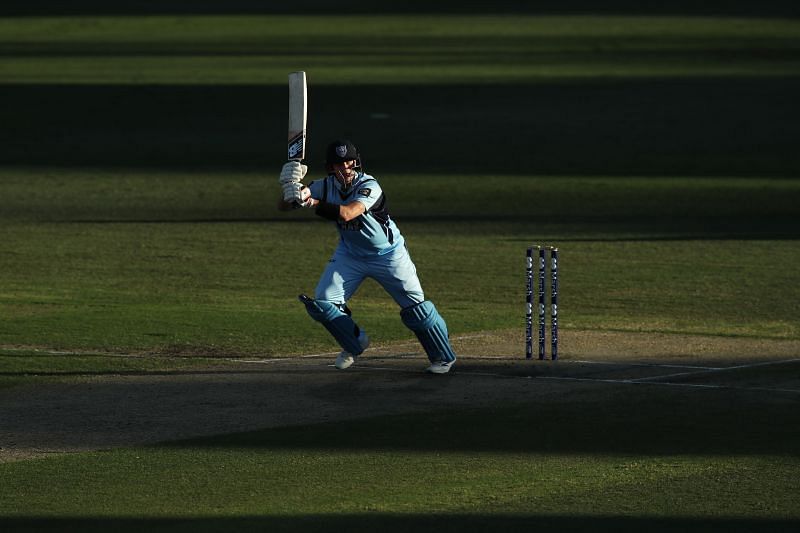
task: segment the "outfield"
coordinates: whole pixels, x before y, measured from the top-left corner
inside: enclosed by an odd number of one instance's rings
[[[5,530],[345,530],[428,531],[510,529],[701,531],[789,531],[800,527],[797,478],[800,474],[800,159],[795,146],[800,134],[800,22],[791,18],[704,16],[481,14],[317,15],[300,14],[19,17],[1,19],[0,93],[10,105],[0,111],[0,470],[0,525]],[[424,357],[389,297],[368,281],[350,304],[375,344],[350,372],[334,372],[335,347],[323,329],[311,322],[295,296],[311,291],[336,242],[334,231],[310,213],[281,214],[274,209],[286,124],[286,72],[308,70],[310,85],[310,166],[318,172],[322,148],[331,136],[352,136],[388,195],[390,210],[406,237],[427,294],[446,318],[461,361],[448,376],[424,376]],[[557,244],[561,252],[561,362],[524,361],[524,252],[533,241]],[[349,25],[363,29],[359,38],[336,31]]]

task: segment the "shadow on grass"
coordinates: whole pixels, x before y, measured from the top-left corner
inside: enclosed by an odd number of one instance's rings
[[[584,220],[579,217],[561,214],[538,216],[519,214],[466,215],[461,216],[400,213],[394,219],[404,227],[411,224],[442,225],[450,232],[454,223],[469,228],[470,234],[493,233],[498,232],[498,225],[533,225],[550,233],[558,232],[560,242],[633,242],[715,240],[797,240],[800,236],[800,217],[769,213],[757,213],[753,216],[725,217],[660,217],[656,216],[606,217]],[[121,210],[115,214],[119,219],[91,218],[52,220],[59,223],[102,225],[129,224],[243,224],[266,223],[289,224],[319,224],[318,218],[276,217],[254,216],[250,218],[231,219],[227,218],[202,218],[182,217],[178,214],[172,219],[152,218],[146,219],[138,217],[138,213],[127,213]],[[512,238],[507,240],[528,243],[528,238]],[[633,235],[619,237],[620,233]],[[580,234],[573,237],[571,233]]]
[[[162,0],[155,2],[80,0],[65,2],[58,0],[6,0],[0,10],[1,15],[65,15],[88,14],[121,15],[172,14],[194,15],[205,14],[326,14],[340,14],[361,13],[369,14],[430,13],[472,13],[485,14],[488,8],[484,2],[457,0],[439,0],[435,2],[415,0],[374,2],[370,0],[340,0],[335,3],[322,0],[296,0],[292,2],[265,2],[261,0]],[[532,2],[528,0],[507,0],[491,7],[493,13],[560,14],[679,15],[776,16],[798,16],[796,3],[791,0],[762,0],[758,3],[747,0],[714,0],[703,2],[688,0],[673,0],[669,2],[643,2],[635,0],[610,0],[600,4],[590,0],[551,0]]]
[[[734,532],[780,532],[796,531],[800,526],[800,521],[787,519],[684,518],[668,517],[633,517],[536,515],[437,514],[433,511],[430,515],[376,513],[357,515],[308,515],[293,517],[263,517],[247,516],[228,518],[77,518],[73,519],[28,517],[0,520],[0,524],[6,532],[33,531],[80,531],[84,532],[103,531],[125,532],[130,531],[181,531],[194,532],[217,531],[260,531],[279,532],[283,531],[328,532],[419,532],[520,531],[557,531],[562,532],[611,531],[631,531]]]
[[[486,3],[472,0],[439,0],[435,2],[414,0],[375,2],[371,0],[340,0],[334,3],[322,0],[296,0],[292,2],[265,2],[261,0],[160,0],[156,2],[77,0],[66,2],[59,0],[6,0],[0,10],[2,15],[65,15],[88,14],[127,15],[160,14],[280,14],[284,13],[305,14],[344,14],[355,13],[378,14],[409,13],[474,13],[485,14],[488,8]],[[764,17],[771,16],[798,16],[796,2],[789,0],[763,0],[756,2],[749,0],[708,0],[702,3],[691,0],[673,0],[669,2],[643,2],[635,0],[608,0],[600,4],[591,0],[549,0],[533,2],[526,0],[506,0],[490,7],[493,13],[560,14],[576,14],[589,13],[631,15],[718,15],[739,16],[752,15]]]
[[[356,420],[288,427],[174,442],[166,445],[181,447],[232,447],[276,449],[326,449],[334,443],[337,450],[428,450],[466,452],[498,452],[555,454],[582,453],[618,455],[673,455],[686,454],[719,455],[776,454],[797,457],[800,453],[800,413],[797,409],[796,394],[777,394],[774,399],[762,392],[757,394],[730,390],[689,390],[645,386],[614,388],[591,386],[584,388],[578,385],[570,387],[557,386],[545,389],[544,397],[538,394],[525,401],[498,403],[495,407],[455,410],[450,406],[437,410],[434,398],[429,412],[382,416]],[[364,397],[352,401],[370,401]]]
[[[119,441],[120,428],[134,436],[136,427],[148,432],[174,419],[165,435],[201,435],[209,420],[226,422],[213,427],[239,428],[268,427],[258,430],[179,440],[153,445],[159,448],[289,450],[373,452],[382,451],[543,454],[599,454],[611,456],[664,456],[687,455],[720,456],[751,455],[800,456],[800,413],[797,393],[755,390],[696,388],[553,381],[535,378],[546,371],[528,364],[511,365],[481,366],[476,373],[466,367],[447,376],[427,376],[415,371],[383,374],[355,372],[329,379],[331,368],[297,367],[289,377],[284,369],[262,369],[263,379],[234,378],[187,379],[194,371],[176,372],[180,380],[99,382],[76,397],[70,387],[55,386],[20,402],[4,405],[5,431],[19,435],[19,444],[53,432],[66,448],[91,436],[96,442]],[[79,421],[68,415],[54,420],[47,406],[52,399],[67,412],[81,413]],[[299,418],[304,424],[284,425]],[[125,420],[123,427],[108,420]],[[164,414],[164,405],[173,406]]]
[[[525,85],[412,86],[314,86],[310,104],[308,161],[314,170],[322,167],[324,146],[332,137],[349,136],[360,146],[368,170],[376,173],[525,174],[583,175],[796,176],[800,173],[800,156],[794,142],[800,135],[800,108],[795,100],[800,91],[800,78],[670,79],[561,82]],[[285,157],[286,91],[284,87],[244,86],[196,86],[0,85],[0,96],[7,104],[0,114],[4,127],[0,137],[0,164],[209,168],[275,169]]]

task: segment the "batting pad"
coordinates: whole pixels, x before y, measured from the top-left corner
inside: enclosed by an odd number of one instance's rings
[[[423,347],[431,363],[438,361],[449,362],[456,360],[456,356],[449,342],[448,330],[444,319],[440,316],[433,303],[429,301],[424,301],[401,311],[401,318],[404,324],[415,333]]]
[[[359,328],[348,314],[344,313],[339,307],[331,302],[323,300],[315,300],[305,295],[300,295],[299,299],[304,304],[309,315],[315,320],[319,322],[327,329],[342,348],[342,349],[355,356],[360,355],[364,350],[358,339],[359,333]]]

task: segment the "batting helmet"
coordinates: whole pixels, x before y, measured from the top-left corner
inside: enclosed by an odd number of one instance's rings
[[[326,150],[326,165],[331,165],[335,163],[342,163],[347,161],[356,160],[356,167],[362,166],[360,153],[352,142],[346,139],[338,139],[329,144]]]

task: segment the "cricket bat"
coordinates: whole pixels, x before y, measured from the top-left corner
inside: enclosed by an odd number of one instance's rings
[[[307,116],[307,90],[306,73],[303,71],[291,72],[288,77],[289,85],[288,142],[288,160],[293,161],[302,161],[305,157],[305,147]]]

